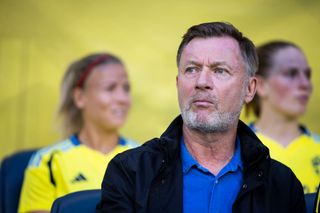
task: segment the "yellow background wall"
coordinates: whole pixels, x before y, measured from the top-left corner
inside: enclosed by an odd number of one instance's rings
[[[45,146],[60,139],[55,112],[58,102],[60,81],[65,70],[70,62],[91,52],[100,51],[109,51],[121,57],[127,66],[131,80],[134,104],[127,125],[121,130],[124,135],[142,142],[152,137],[159,136],[169,123],[178,113],[178,108],[175,85],[175,78],[177,71],[175,64],[175,56],[181,37],[189,26],[203,22],[216,21],[228,21],[235,25],[257,44],[273,39],[289,39],[300,45],[307,56],[313,71],[314,94],[310,102],[308,112],[303,119],[311,130],[320,133],[319,119],[320,87],[320,64],[319,60],[320,42],[320,0],[245,0],[239,1],[221,0],[161,0],[157,1],[145,0],[7,0],[0,0],[0,7],[0,158],[14,151],[26,148]]]

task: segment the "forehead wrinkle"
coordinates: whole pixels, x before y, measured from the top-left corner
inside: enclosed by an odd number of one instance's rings
[[[210,62],[210,59],[207,59],[209,60],[205,63],[210,67],[215,67],[221,65],[228,66],[228,64],[224,61],[218,61]],[[200,62],[195,61],[197,60],[190,59],[192,60],[188,60],[187,63],[188,64],[198,65],[199,66],[203,64]]]
[[[241,53],[239,45],[237,41],[230,37],[214,37],[210,38],[196,38],[186,45],[181,55],[181,60],[184,56],[187,59],[185,65],[195,64],[193,65],[201,66],[206,65],[211,67],[219,65],[225,65],[231,68],[233,67],[236,69],[241,69],[242,65],[246,71],[246,64]],[[227,61],[224,61],[223,57],[226,57],[226,59],[233,57],[237,58],[237,64],[234,64],[234,66],[228,65]],[[225,41],[223,46],[210,43],[206,45],[202,43],[207,40]],[[214,56],[210,54],[211,51],[219,52],[218,58],[214,58]],[[192,58],[188,60],[187,58]]]

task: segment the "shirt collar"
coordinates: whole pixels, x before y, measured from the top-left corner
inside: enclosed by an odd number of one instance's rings
[[[197,162],[191,155],[187,149],[185,145],[183,135],[181,138],[181,155],[183,171],[184,174],[188,172],[191,168],[192,167],[198,164]]]
[[[239,137],[237,135],[235,145],[235,151],[233,156],[231,160],[226,166],[227,167],[229,171],[236,171],[238,167],[242,170],[243,170],[243,164],[241,158],[241,145]]]
[[[70,136],[70,139],[73,145],[74,144],[76,146],[80,145],[81,143],[81,141],[79,139],[77,134],[74,134]],[[124,138],[120,136],[119,139],[119,140],[118,144],[122,146],[124,146],[128,143],[127,142]]]
[[[183,174],[184,174],[188,173],[190,169],[194,166],[195,166],[202,170],[207,171],[209,171],[208,170],[202,167],[191,155],[187,149],[184,142],[184,138],[182,136],[181,138],[181,155]],[[243,164],[241,158],[241,149],[240,140],[238,136],[237,135],[236,141],[236,145],[234,154],[231,160],[222,170],[235,171],[239,168],[238,167],[242,170],[243,170]]]
[[[77,146],[81,144],[80,140],[78,138],[77,134],[74,134],[70,136],[70,139],[73,145]]]

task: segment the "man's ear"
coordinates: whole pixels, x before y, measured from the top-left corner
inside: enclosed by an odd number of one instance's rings
[[[256,92],[257,86],[257,80],[256,76],[253,76],[249,78],[249,80],[246,90],[245,101],[244,99],[245,103],[249,103],[253,98]]]
[[[83,89],[79,88],[77,88],[73,90],[73,99],[75,104],[79,109],[83,109],[83,108],[85,105],[85,97]]]

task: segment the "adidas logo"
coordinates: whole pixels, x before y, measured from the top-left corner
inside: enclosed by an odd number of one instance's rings
[[[83,181],[87,181],[86,177],[81,173],[80,173],[70,182],[74,183]]]

